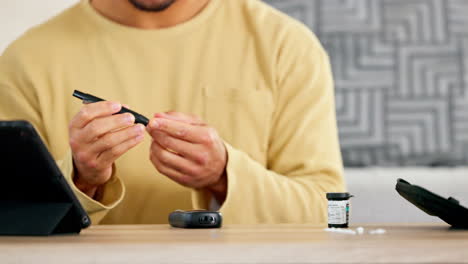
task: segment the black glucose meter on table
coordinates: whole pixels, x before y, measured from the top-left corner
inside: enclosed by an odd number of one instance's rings
[[[222,214],[216,211],[199,210],[185,211],[181,210],[177,210],[169,214],[169,223],[172,227],[183,228],[220,228],[222,225]]]

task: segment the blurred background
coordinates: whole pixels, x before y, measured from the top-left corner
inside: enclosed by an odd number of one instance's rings
[[[452,196],[468,207],[468,0],[264,0],[269,4],[306,24],[318,37],[330,55],[336,86],[336,107],[343,160],[346,167],[345,174],[350,193],[354,194],[351,221],[356,223],[377,222],[433,222],[439,220],[420,211],[401,198],[394,189],[397,178],[402,178],[431,190],[445,197]],[[77,2],[77,0],[3,0],[0,10],[0,53],[12,41],[29,28],[42,22]]]

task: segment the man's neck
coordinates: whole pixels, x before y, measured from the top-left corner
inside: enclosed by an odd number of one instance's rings
[[[136,8],[127,0],[91,0],[91,5],[102,15],[116,22],[127,26],[145,29],[154,29],[171,27],[185,22],[197,15],[207,5],[210,0],[179,0],[173,3],[170,7],[163,11],[157,12],[148,12],[142,11]]]

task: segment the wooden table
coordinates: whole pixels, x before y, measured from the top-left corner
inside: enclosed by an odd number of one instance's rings
[[[140,226],[95,226],[83,231],[80,236],[74,235],[47,237],[0,237],[0,263],[121,263],[295,263],[468,263],[468,230],[451,230],[446,225],[400,226],[364,226],[366,232],[362,235],[354,235],[325,232],[322,227],[307,225],[285,225],[227,226],[220,229],[191,230],[170,228],[166,225],[144,225]],[[367,232],[378,227],[386,229],[386,234],[378,235],[371,235]]]

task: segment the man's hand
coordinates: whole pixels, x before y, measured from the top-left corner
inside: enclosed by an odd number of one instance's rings
[[[227,179],[225,170],[227,162],[227,156],[226,149],[223,142],[214,128],[210,127],[200,119],[180,113],[173,112],[162,114],[155,114],[155,118],[150,121],[147,129],[153,140],[150,151],[150,159],[159,172],[182,185],[196,189],[205,189],[211,192],[220,203],[224,202],[227,191]]]
[[[106,183],[110,178],[112,174],[112,166],[115,160],[123,154],[141,142],[144,137],[144,126],[140,124],[134,126],[134,116],[128,113],[115,115],[123,107],[120,103],[105,101],[84,105],[78,114],[74,117],[69,126],[70,144],[73,156],[75,171],[75,175],[73,180],[78,189],[79,189],[92,198],[95,198],[98,188]]]

